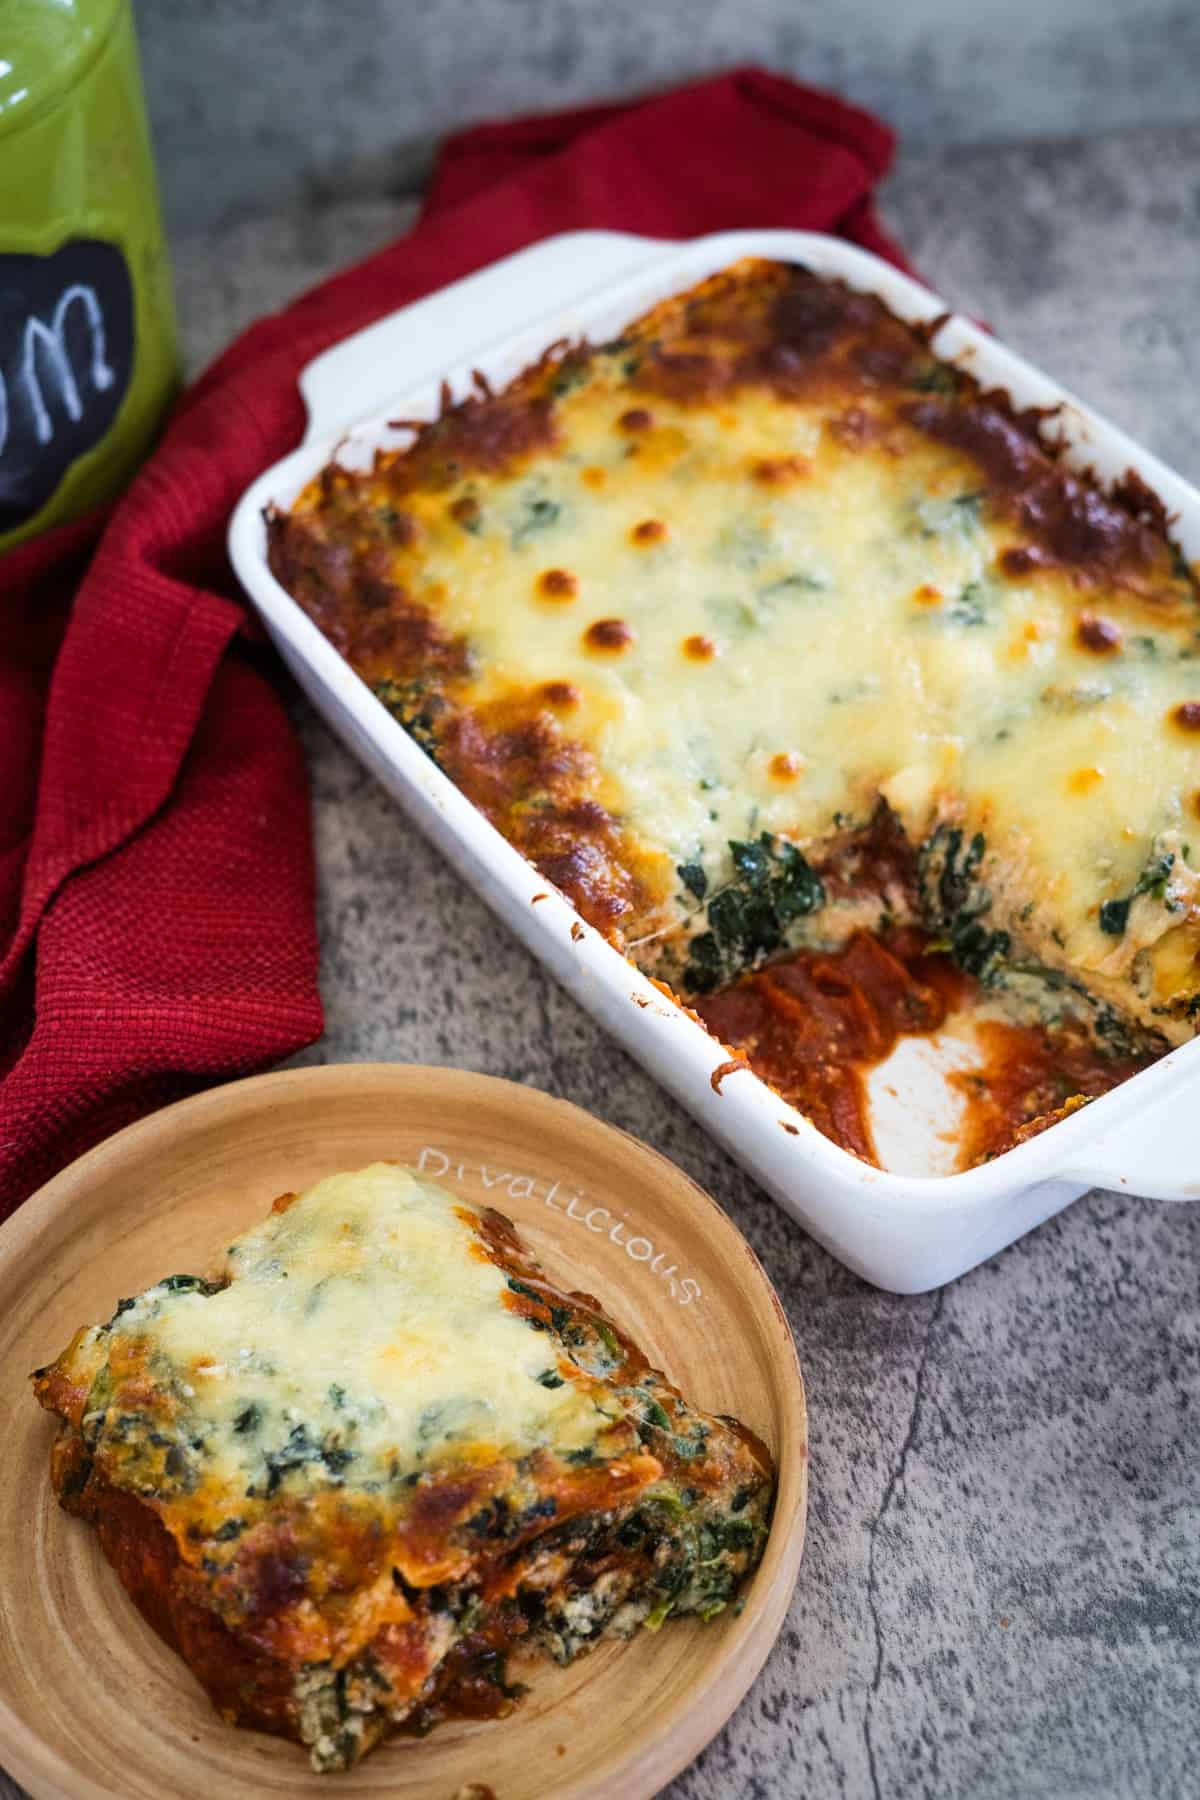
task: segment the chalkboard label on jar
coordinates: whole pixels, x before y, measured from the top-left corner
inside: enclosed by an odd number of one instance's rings
[[[111,243],[79,237],[49,256],[0,252],[0,536],[24,523],[47,503],[73,463],[101,442],[112,426],[132,377],[134,350],[134,298],[130,273],[122,252]]]

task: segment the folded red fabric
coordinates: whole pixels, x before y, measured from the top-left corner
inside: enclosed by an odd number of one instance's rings
[[[249,329],[183,397],[159,449],[110,518],[73,524],[9,555],[0,577],[0,1215],[113,1128],[202,1085],[266,1067],[313,1040],[321,1032],[307,784],[302,759],[261,640],[243,608],[224,550],[226,519],[245,485],[300,439],[305,421],[295,378],[315,353],[387,312],[543,236],[586,225],[677,238],[738,226],[791,226],[837,232],[903,264],[876,221],[871,194],[891,161],[892,135],[876,120],[834,98],[758,70],[742,70],[628,106],[605,106],[467,131],[444,146],[419,225],[405,238]]]

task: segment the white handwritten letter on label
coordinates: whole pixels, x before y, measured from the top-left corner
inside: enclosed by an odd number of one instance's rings
[[[43,393],[42,372],[53,376],[70,420],[78,422],[83,415],[83,403],[64,332],[70,307],[81,306],[90,334],[90,383],[97,392],[106,392],[115,382],[115,374],[105,359],[105,331],[102,311],[94,288],[76,283],[65,290],[56,304],[49,327],[40,317],[30,316],[25,325],[21,371],[39,442],[49,443],[55,431]]]
[[[420,1152],[416,1170],[437,1180],[451,1174],[466,1185],[478,1184],[490,1199],[506,1195],[512,1199],[541,1199],[542,1204],[588,1232],[605,1236],[633,1262],[645,1264],[653,1276],[662,1281],[671,1298],[682,1307],[702,1299],[701,1285],[693,1278],[680,1275],[676,1263],[647,1236],[634,1232],[631,1236],[628,1223],[604,1206],[592,1204],[580,1190],[565,1191],[561,1181],[546,1182],[531,1174],[461,1159],[441,1148],[427,1144]]]

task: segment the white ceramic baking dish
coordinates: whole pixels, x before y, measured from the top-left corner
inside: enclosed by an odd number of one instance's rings
[[[747,254],[794,260],[878,294],[900,317],[923,321],[948,311],[937,297],[880,260],[837,239],[796,232],[747,230],[676,244],[607,233],[575,233],[547,240],[380,322],[321,355],[300,378],[311,421],[304,445],[265,472],[244,495],[232,519],[229,541],[233,565],[287,664],[322,715],[479,893],[584,1006],[832,1253],[868,1280],[898,1293],[939,1286],[995,1253],[1095,1185],[1162,1199],[1200,1199],[1200,1042],[1191,1043],[1038,1137],[967,1173],[929,1174],[943,1160],[951,1103],[941,1075],[954,1048],[911,1039],[872,1081],[872,1118],[889,1170],[871,1169],[826,1139],[746,1069],[712,1082],[727,1053],[589,927],[575,940],[576,915],[429,760],[275,580],[267,566],[263,510],[270,501],[285,507],[333,454],[352,465],[410,437],[386,420],[435,416],[443,378],[458,397],[478,368],[498,387],[562,337],[609,338],[651,305]],[[962,360],[988,384],[1005,386],[1019,404],[1062,406],[1061,425],[1074,457],[1108,479],[1133,466],[1177,516],[1176,534],[1189,558],[1200,558],[1200,493],[974,325],[955,315],[937,338],[938,353]]]

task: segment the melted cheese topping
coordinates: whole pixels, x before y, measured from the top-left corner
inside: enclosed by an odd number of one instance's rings
[[[1019,903],[1042,902],[1068,963],[1099,968],[1115,949],[1097,923],[1100,900],[1132,889],[1159,836],[1180,830],[1200,769],[1197,741],[1169,728],[1170,708],[1200,690],[1200,619],[1154,621],[1116,656],[1097,656],[1076,641],[1081,602],[1064,574],[1018,584],[995,573],[998,532],[982,523],[971,470],[956,453],[913,441],[903,455],[842,448],[819,432],[820,418],[757,391],[741,397],[735,416],[654,409],[662,422],[636,457],[613,430],[614,397],[600,384],[566,406],[570,452],[534,476],[490,488],[479,536],[465,537],[433,502],[414,509],[426,513],[420,598],[449,631],[466,635],[479,659],[471,699],[496,699],[514,685],[569,681],[582,697],[568,728],[597,753],[601,801],[677,863],[700,864],[712,886],[728,875],[728,842],[768,831],[809,843],[829,832],[835,813],[865,820],[882,793],[918,842],[945,816],[983,830],[1004,861],[1020,868]],[[807,472],[777,496],[767,496],[751,471],[767,452],[802,452]],[[586,626],[615,614],[631,628],[631,644],[616,655],[591,649]],[[565,604],[542,598],[537,577],[548,566],[568,567],[579,589]],[[558,507],[553,523],[514,545],[533,497]],[[630,534],[648,516],[668,523],[664,542],[642,549]],[[697,662],[683,647],[693,634],[708,637],[716,654]],[[777,773],[780,755],[796,759],[790,780]]]
[[[401,1167],[378,1163],[360,1172],[329,1177],[235,1241],[228,1251],[229,1285],[214,1293],[151,1289],[121,1315],[112,1336],[142,1341],[156,1373],[168,1376],[186,1405],[189,1431],[205,1443],[207,1479],[260,1491],[271,1464],[289,1467],[289,1449],[315,1448],[303,1461],[309,1482],[320,1479],[322,1464],[336,1473],[352,1456],[355,1485],[460,1458],[523,1454],[545,1444],[564,1452],[589,1445],[609,1422],[590,1392],[569,1380],[549,1389],[538,1378],[557,1368],[551,1345],[507,1304],[507,1278],[483,1253],[469,1213],[450,1194]]]

